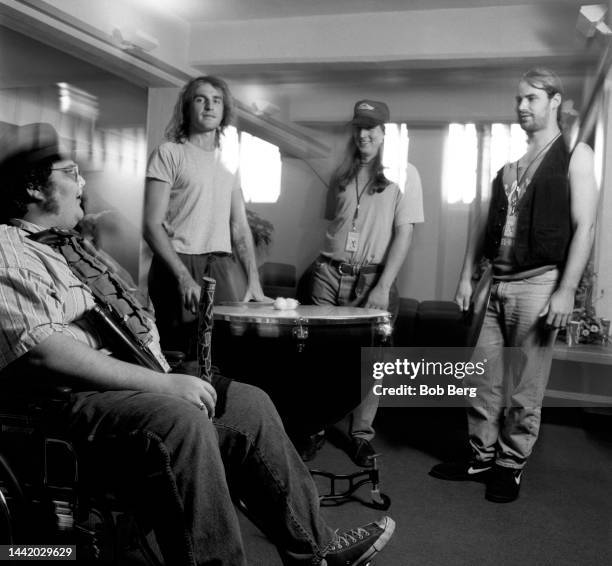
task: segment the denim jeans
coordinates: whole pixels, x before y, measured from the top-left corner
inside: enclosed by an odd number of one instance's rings
[[[471,450],[478,461],[490,461],[494,459],[499,465],[514,468],[522,468],[530,454],[539,432],[542,401],[549,376],[556,330],[545,326],[545,317],[538,316],[548,302],[558,283],[559,271],[555,269],[536,276],[518,281],[494,281],[483,325],[476,348],[477,356],[487,359],[487,371],[481,376],[475,374],[464,379],[466,387],[477,387],[477,398],[466,398],[469,403],[468,414],[468,426]]]
[[[205,413],[186,401],[164,395],[129,391],[83,392],[75,394],[69,413],[70,428],[76,447],[88,455],[92,467],[108,484],[125,486],[117,492],[136,505],[140,513],[153,529],[167,564],[172,566],[205,565],[242,566],[246,564],[240,531],[232,496],[243,501],[254,520],[277,546],[285,565],[317,564],[335,534],[320,517],[317,490],[308,471],[286,436],[281,422],[271,401],[264,392],[250,385],[233,382],[228,390],[227,405],[221,418],[209,420]]]
[[[309,286],[307,294],[309,303],[317,305],[356,306],[362,306],[370,291],[378,281],[380,273],[372,273],[357,275],[348,275],[342,274],[327,262],[316,259],[309,269]],[[373,423],[379,404],[379,398],[371,390],[355,409],[341,421],[337,425],[341,432],[352,437],[356,437],[371,441],[375,434]],[[394,281],[390,289],[388,310],[391,314],[394,322],[399,310],[399,295]],[[356,387],[359,383],[359,376],[355,376]]]

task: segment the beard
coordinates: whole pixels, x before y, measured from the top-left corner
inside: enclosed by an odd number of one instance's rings
[[[50,187],[45,187],[44,191],[43,191],[46,197],[41,206],[44,212],[51,214],[55,214],[59,213],[59,204],[57,199],[55,195],[55,190]]]

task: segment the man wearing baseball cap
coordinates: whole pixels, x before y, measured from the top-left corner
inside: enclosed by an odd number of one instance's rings
[[[385,176],[382,160],[385,126],[390,120],[389,108],[384,102],[365,99],[354,104],[354,114],[351,123],[352,133],[345,158],[333,176],[327,218],[330,222],[321,253],[309,269],[307,290],[301,298],[307,302],[320,305],[355,306],[389,311],[395,320],[399,307],[399,297],[395,281],[410,246],[414,224],[423,222],[422,192],[419,174],[415,167],[407,162],[407,181],[403,190]],[[378,406],[378,397],[370,393],[353,412],[345,418],[340,427],[349,437],[349,455],[358,466],[370,467],[375,450],[370,443],[374,435],[373,422]],[[314,457],[315,447],[322,439],[320,435],[307,442],[301,452],[304,459]]]

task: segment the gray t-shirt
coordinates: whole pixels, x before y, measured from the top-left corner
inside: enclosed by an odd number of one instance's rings
[[[324,245],[321,253],[333,259],[357,264],[384,263],[392,240],[394,228],[410,223],[424,222],[421,181],[416,168],[409,164],[407,180],[404,193],[401,192],[397,184],[391,183],[380,194],[366,190],[360,198],[359,213],[355,229],[359,234],[359,243],[356,252],[346,251],[347,238],[352,227],[353,216],[357,205],[356,183],[352,181],[343,191],[335,193],[336,205],[332,220],[325,235]]]
[[[240,181],[238,171],[222,161],[221,150],[207,151],[187,141],[183,143],[167,142],[160,145],[150,156],[145,177],[170,184],[170,195],[166,219],[174,248],[177,252],[187,254],[199,254],[215,252],[231,252],[230,217],[232,192],[240,189]]]

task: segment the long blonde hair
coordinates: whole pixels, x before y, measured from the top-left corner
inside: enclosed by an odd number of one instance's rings
[[[332,180],[332,185],[340,191],[344,191],[346,187],[357,175],[361,165],[361,155],[356,143],[353,135],[351,135],[347,147],[344,160],[334,173]],[[392,182],[385,177],[382,159],[384,141],[369,165],[372,178],[371,188],[373,192],[381,192]],[[384,125],[381,125],[384,132]]]

